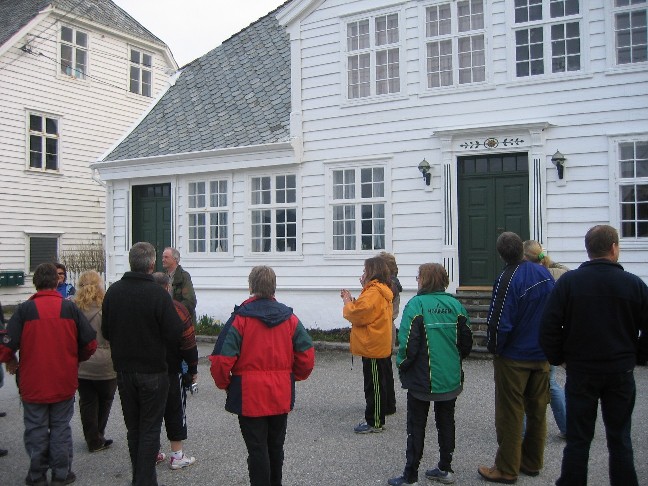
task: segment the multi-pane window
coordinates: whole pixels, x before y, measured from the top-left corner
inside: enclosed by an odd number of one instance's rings
[[[376,16],[347,23],[347,95],[349,99],[363,98],[373,95],[382,95],[400,92],[400,32],[398,13],[389,14]]]
[[[346,251],[365,250],[380,250],[385,248],[385,169],[381,167],[368,167],[364,168],[337,169],[332,171],[332,187],[333,191],[332,204],[332,250]]]
[[[148,97],[152,96],[152,55],[136,49],[131,48],[130,53],[130,79],[129,88],[131,92],[143,95]]]
[[[81,79],[85,79],[87,73],[88,61],[88,34],[79,30],[65,26],[61,26],[60,37],[60,69],[61,73]]]
[[[648,237],[648,140],[639,141],[623,142],[618,144],[619,195],[621,237],[630,238]]]
[[[461,1],[444,3],[426,7],[426,59],[427,87],[431,88],[484,82],[486,74],[484,11],[484,0],[463,0]]]
[[[541,75],[547,73],[556,73],[577,71],[581,70],[581,24],[579,0],[514,0],[514,28],[516,77],[525,77]]]
[[[59,168],[59,124],[57,119],[49,116],[34,113],[30,113],[28,118],[29,156],[29,168],[37,170],[46,170],[57,171]]]
[[[228,181],[224,180],[190,182],[188,186],[188,235],[189,249],[190,253],[220,253],[229,251],[229,237],[228,228],[229,208]]]
[[[617,64],[625,64],[645,62],[648,61],[648,34],[647,21],[648,13],[648,0],[614,0],[614,22],[616,61]]]
[[[282,175],[253,177],[250,182],[251,210],[250,217],[251,253],[280,253],[297,251],[297,197],[296,176],[292,174]]]

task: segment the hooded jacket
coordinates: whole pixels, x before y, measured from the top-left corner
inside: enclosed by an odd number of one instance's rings
[[[345,304],[343,310],[343,317],[352,323],[350,338],[350,349],[352,354],[368,358],[385,358],[392,355],[392,321],[393,309],[392,304],[393,294],[390,287],[376,280],[372,280],[363,289],[358,298]]]
[[[235,308],[220,334],[210,357],[212,376],[218,388],[227,390],[225,409],[229,412],[247,417],[258,417],[285,414],[293,409],[295,397],[295,381],[306,380],[314,368],[314,350],[312,340],[300,321],[293,313],[292,309],[274,299],[252,297]]]

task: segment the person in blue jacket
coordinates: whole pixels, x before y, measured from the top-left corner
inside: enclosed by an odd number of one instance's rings
[[[550,366],[539,343],[539,331],[542,314],[555,282],[548,270],[543,266],[524,260],[523,242],[516,233],[504,232],[497,238],[496,249],[506,266],[494,283],[492,298],[487,319],[487,349],[494,354],[495,408],[495,423],[498,446],[494,467],[479,466],[478,473],[488,481],[507,484],[515,483],[520,472],[530,476],[537,476],[543,466],[543,458],[546,435],[546,409],[549,402],[549,378]],[[526,413],[527,420],[526,432],[522,440],[523,419]]]
[[[54,263],[57,270],[58,281],[56,290],[65,299],[75,295],[76,291],[75,287],[71,283],[67,283],[67,270],[65,266],[61,263]]]

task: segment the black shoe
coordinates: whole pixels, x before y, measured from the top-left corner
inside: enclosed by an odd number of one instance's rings
[[[65,479],[61,479],[63,480],[53,478],[51,483],[49,484],[52,486],[61,486],[70,484],[75,482],[76,480],[76,476],[74,472],[70,471]]]
[[[47,486],[47,479],[44,475],[40,477],[40,478],[36,480],[32,480],[30,476],[28,475],[25,479],[25,484],[28,486]]]
[[[103,442],[103,444],[97,447],[93,448],[89,448],[89,452],[93,453],[107,449],[112,445],[113,441],[112,439],[108,439]]]
[[[0,412],[0,418],[5,417],[6,417],[7,413],[5,412]]]
[[[7,455],[8,454],[8,450],[4,449],[0,449],[0,457],[3,457]]]

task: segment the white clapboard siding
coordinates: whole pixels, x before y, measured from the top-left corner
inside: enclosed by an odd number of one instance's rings
[[[128,92],[129,45],[153,53],[153,97],[166,87],[169,74],[174,68],[163,54],[163,46],[156,47],[132,39],[129,32],[120,36],[97,25],[66,17],[64,22],[88,33],[88,76],[84,81],[59,74],[58,55],[59,20],[51,14],[7,50],[0,58],[0,163],[0,213],[2,217],[2,231],[0,235],[0,270],[21,270],[28,274],[28,234],[45,233],[61,234],[60,251],[82,243],[101,241],[106,229],[105,188],[93,179],[89,165],[115,143],[138,118],[154,99]],[[27,169],[28,145],[28,112],[45,114],[59,119],[59,173],[36,172]],[[7,304],[23,300],[34,292],[28,275],[24,286],[13,288],[0,288],[0,299]],[[29,54],[18,49],[27,43],[35,54]]]

